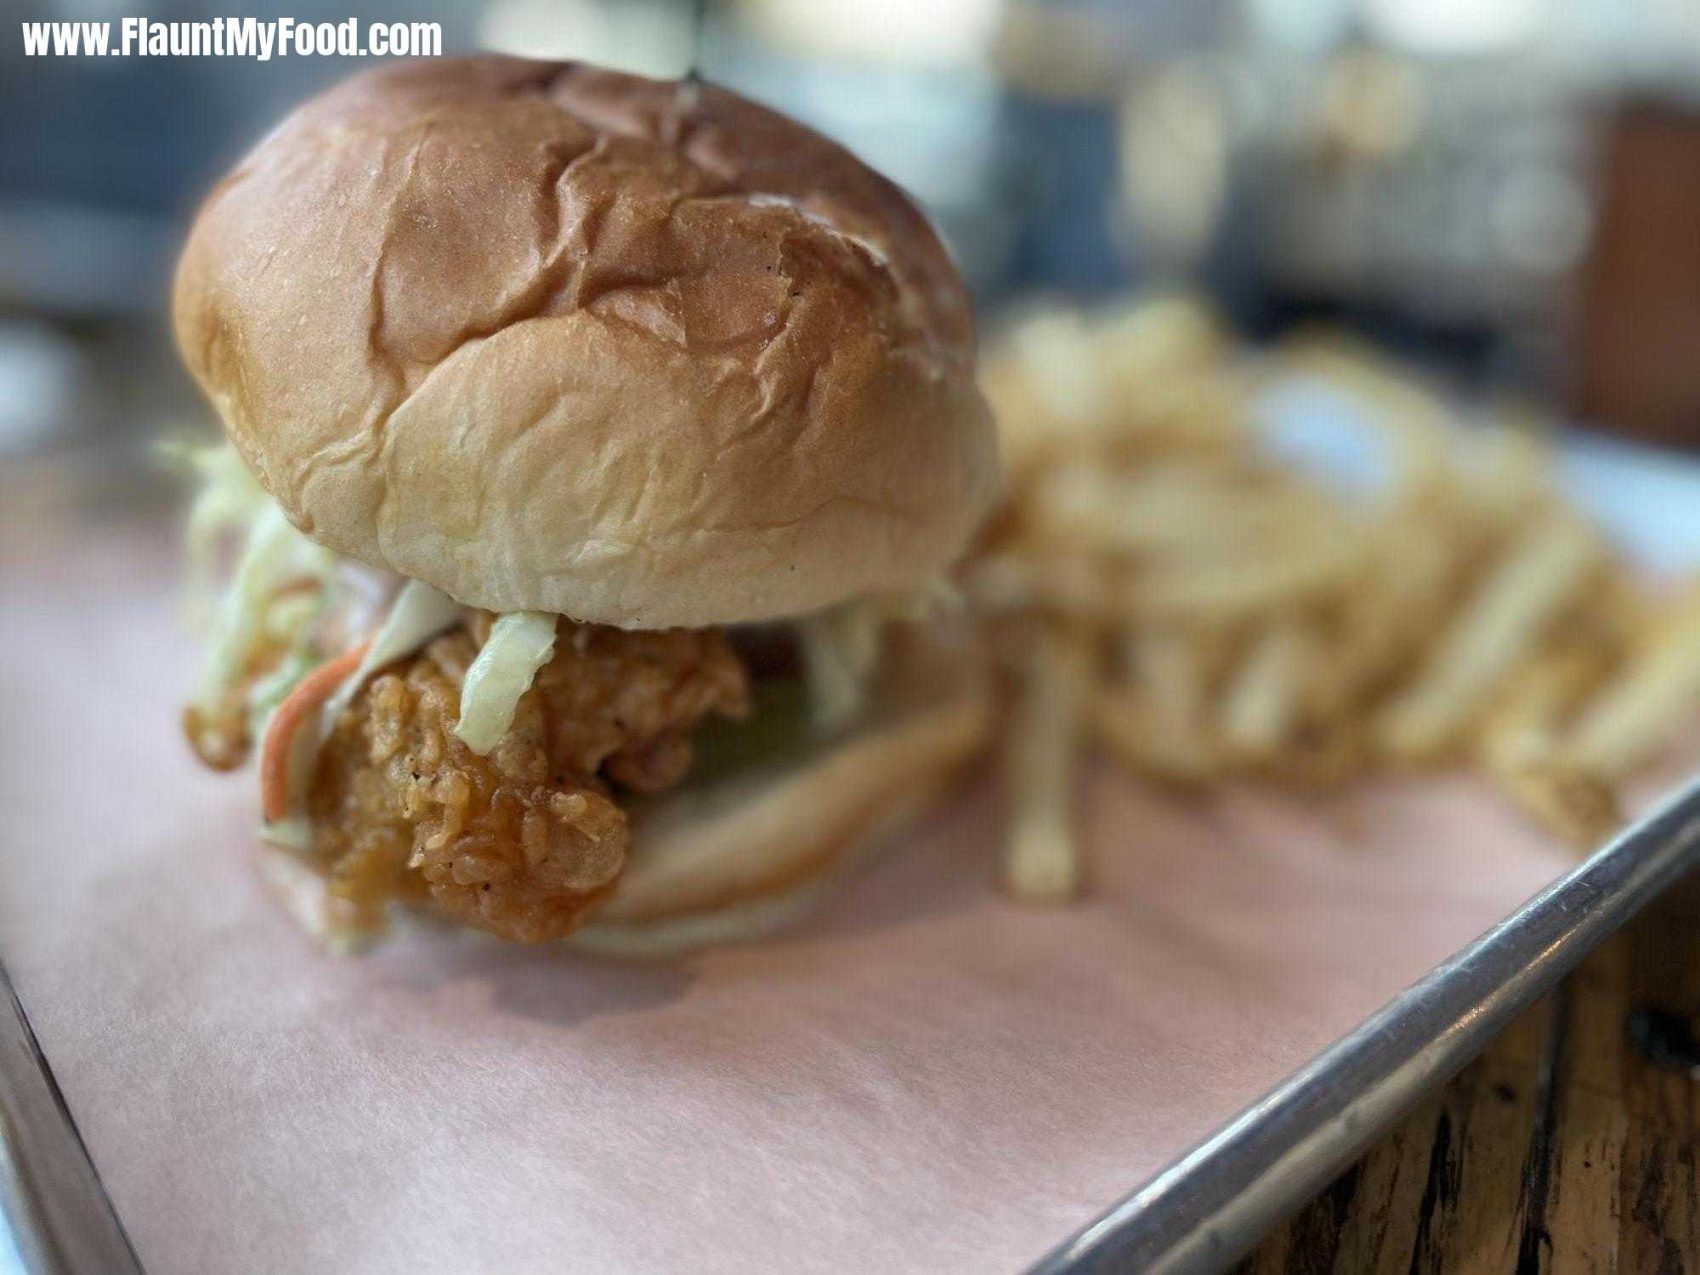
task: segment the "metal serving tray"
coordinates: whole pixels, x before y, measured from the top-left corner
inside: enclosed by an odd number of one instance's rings
[[[1558,882],[1380,1009],[1365,1022],[1056,1249],[1033,1270],[1049,1275],[1094,1271],[1216,1272],[1250,1249],[1277,1221],[1311,1197],[1407,1109],[1466,1065],[1512,1019],[1578,964],[1583,957],[1700,860],[1700,779],[1692,781]]]
[[[1598,944],[1700,860],[1700,786],[1697,779],[1563,878],[1388,1004],[1344,1038],[1067,1241],[1033,1269],[1046,1275],[1094,1271],[1198,1272],[1219,1270],[1247,1250],[1279,1219],[1315,1193],[1407,1108],[1466,1064],[1517,1014],[1550,988]],[[141,1270],[12,990],[0,971],[0,1116],[4,1116],[0,1201],[15,1238],[16,1259],[0,1250],[0,1273],[14,1260],[30,1271],[120,1275]]]
[[[1700,866],[1700,778],[1681,788],[1582,864],[1396,998],[1342,1039],[1053,1251],[1033,1269],[1046,1275],[1091,1271],[1208,1271],[1221,1269],[1253,1245],[1277,1220],[1312,1196],[1406,1109],[1465,1065],[1513,1018],[1687,870]],[[124,1275],[141,1269],[4,971],[0,968],[0,1207],[12,1234],[0,1230],[0,1275],[16,1270]],[[1700,472],[1692,462],[1618,444],[1578,441],[1566,449],[1567,484],[1588,508],[1654,567],[1694,567],[1700,554]]]

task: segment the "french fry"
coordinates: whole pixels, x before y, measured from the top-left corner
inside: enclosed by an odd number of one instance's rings
[[[1307,688],[1309,716],[1328,725],[1368,712],[1369,704],[1416,661],[1445,616],[1459,568],[1454,542],[1424,521],[1402,516],[1381,528],[1382,541],[1356,586],[1333,601],[1334,626],[1325,659],[1326,674],[1311,679]]]
[[[1346,720],[1318,733],[1303,732],[1285,747],[1258,766],[1257,774],[1297,788],[1309,790],[1333,790],[1365,774],[1373,760],[1361,722]]]
[[[1261,612],[1314,600],[1333,589],[1344,587],[1363,570],[1369,553],[1365,538],[1343,535],[1332,538],[1294,536],[1264,544],[1258,552],[1224,560],[1160,560],[1141,573],[1135,591],[1126,599],[1129,616],[1136,621],[1226,624],[1242,621]]]
[[[1700,594],[1678,603],[1640,649],[1631,653],[1624,668],[1596,693],[1577,719],[1564,753],[1571,762],[1613,778],[1621,777],[1659,754],[1700,708]]]
[[[1097,695],[1091,714],[1094,737],[1131,768],[1169,783],[1195,784],[1211,776],[1215,769],[1215,746],[1209,736],[1204,661],[1199,647],[1180,631],[1157,629],[1132,632],[1126,644],[1127,684]]]
[[[1109,390],[1082,316],[1066,311],[1052,311],[1032,315],[1013,330],[1010,341],[1016,359],[1041,407],[1063,428],[1078,431],[1090,429],[1107,416],[1111,406]]]
[[[1066,815],[1068,779],[1082,731],[1141,776],[1191,786],[1242,774],[1307,788],[1336,785],[1384,766],[1457,762],[1488,778],[1543,826],[1582,845],[1596,843],[1621,817],[1611,782],[1654,755],[1700,708],[1700,596],[1654,609],[1630,572],[1602,570],[1611,558],[1557,492],[1550,450],[1534,417],[1492,407],[1465,426],[1448,397],[1362,344],[1330,334],[1283,341],[1269,357],[1248,357],[1197,302],[1175,297],[1094,317],[1061,311],[1031,316],[987,367],[987,388],[999,411],[1011,476],[1007,502],[961,582],[1021,675],[1010,761],[1016,804],[1008,874],[1016,894],[1060,898],[1077,886],[1078,868]],[[1297,375],[1322,379],[1362,410],[1353,415],[1385,454],[1387,481],[1338,491],[1281,459],[1259,414],[1259,394]],[[1091,650],[1124,652],[1126,681],[1092,690]],[[1044,634],[1030,651],[1018,638],[1037,624]]]
[[[1371,411],[1367,423],[1385,434],[1393,448],[1397,494],[1408,497],[1446,483],[1449,479],[1446,428],[1450,415],[1442,401],[1426,387],[1392,370],[1383,358],[1361,342],[1335,334],[1320,336],[1313,334],[1287,340],[1277,352],[1277,363],[1284,369],[1316,376],[1357,399]]]
[[[1191,460],[1180,463],[1156,463],[1140,474],[1115,474],[1098,465],[1059,465],[1035,486],[1031,524],[1038,535],[1104,553],[1154,553],[1189,558],[1254,553],[1299,537],[1320,541],[1347,534],[1347,521],[1318,494],[1290,483],[1274,487],[1218,466]]]
[[[1208,378],[1218,373],[1223,355],[1231,352],[1219,322],[1209,308],[1192,297],[1171,296],[1148,300],[1105,315],[1096,327],[1096,352],[1100,366],[1113,388],[1127,395],[1142,395],[1155,377],[1173,378],[1183,375]]]
[[[1600,681],[1603,661],[1598,648],[1572,646],[1547,655],[1527,667],[1511,685],[1482,728],[1479,749],[1483,765],[1504,791],[1536,819],[1562,838],[1584,849],[1596,846],[1622,822],[1622,811],[1605,774],[1562,755],[1559,740],[1562,727],[1579,701]]]
[[[1513,526],[1551,501],[1553,488],[1552,457],[1549,449],[1531,429],[1496,426],[1472,436],[1466,459],[1471,462],[1457,468],[1459,495],[1470,504],[1475,515],[1499,529]]]
[[[966,596],[982,614],[998,615],[1035,610],[1100,620],[1113,613],[1114,593],[1108,586],[1105,566],[1089,555],[1048,550],[1041,552],[1000,554],[983,558],[969,566],[962,581]]]
[[[1313,650],[1308,634],[1292,619],[1278,619],[1255,639],[1224,694],[1220,717],[1222,738],[1228,747],[1246,758],[1268,761],[1292,738],[1302,703]]]
[[[1211,775],[1209,760],[1191,736],[1171,736],[1158,727],[1147,705],[1125,687],[1107,689],[1095,697],[1090,708],[1091,737],[1133,773],[1168,784],[1191,787],[1204,783]]]
[[[1378,742],[1395,759],[1419,763],[1434,761],[1455,743],[1463,730],[1486,708],[1494,690],[1526,654],[1530,646],[1582,592],[1602,557],[1597,540],[1569,517],[1554,517],[1530,528],[1495,567],[1440,636],[1433,655],[1414,683],[1390,705],[1378,724]]]
[[[1613,789],[1603,776],[1551,755],[1521,756],[1503,740],[1489,751],[1493,774],[1502,789],[1535,820],[1578,849],[1590,850],[1602,844],[1623,822],[1624,814]]]
[[[1011,716],[1006,755],[1009,810],[1004,870],[1007,887],[1016,900],[1037,904],[1059,904],[1074,898],[1080,889],[1080,851],[1073,823],[1074,776],[1081,739],[1081,713],[1091,675],[1092,652],[1080,633],[1062,626],[1041,625],[1029,647],[1016,703]]]

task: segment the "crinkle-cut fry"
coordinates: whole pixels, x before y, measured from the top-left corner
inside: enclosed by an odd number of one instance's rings
[[[1232,751],[1247,758],[1267,761],[1293,739],[1317,651],[1312,636],[1295,618],[1282,616],[1254,637],[1239,667],[1233,672],[1224,691],[1220,711],[1220,732],[1223,742]]]
[[[1677,603],[1629,657],[1622,668],[1602,685],[1577,716],[1564,748],[1565,757],[1573,763],[1616,779],[1660,754],[1700,706],[1700,593]]]
[[[1418,763],[1434,761],[1457,743],[1464,730],[1488,707],[1495,692],[1541,636],[1583,592],[1603,558],[1600,544],[1586,529],[1570,518],[1555,515],[1529,528],[1480,583],[1444,630],[1415,682],[1404,690],[1381,715],[1376,728],[1379,745],[1394,759]]]
[[[1073,817],[1076,764],[1082,742],[1081,715],[1093,673],[1093,654],[1089,640],[1079,631],[1063,625],[1044,625],[1034,634],[1021,675],[1017,699],[1012,712],[1006,746],[1009,811],[1004,868],[1008,891],[1019,901],[1036,904],[1061,904],[1077,896],[1081,883],[1081,857]]]

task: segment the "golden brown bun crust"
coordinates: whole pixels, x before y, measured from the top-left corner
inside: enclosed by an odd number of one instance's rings
[[[539,609],[628,627],[699,626],[793,615],[864,592],[917,586],[957,554],[994,492],[997,456],[989,414],[973,382],[973,332],[964,289],[937,239],[903,194],[842,149],[788,119],[710,85],[693,89],[585,67],[487,56],[393,64],[352,78],[287,118],[206,200],[176,276],[174,316],[181,351],[246,460],[297,526],[338,552],[432,583],[463,602],[496,610]]]

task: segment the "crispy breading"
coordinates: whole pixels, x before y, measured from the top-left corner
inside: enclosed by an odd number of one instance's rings
[[[445,635],[373,680],[337,722],[319,760],[309,806],[315,828],[315,848],[338,894],[358,904],[375,921],[388,899],[424,902],[452,918],[513,941],[536,942],[562,937],[612,888],[630,845],[630,824],[615,800],[616,789],[652,794],[679,782],[691,766],[691,731],[711,712],[740,717],[749,705],[746,673],[718,630],[633,632],[561,621],[554,654],[519,703],[513,725],[487,757],[474,754],[455,735],[461,681],[489,627],[489,616],[473,615],[467,627]]]

